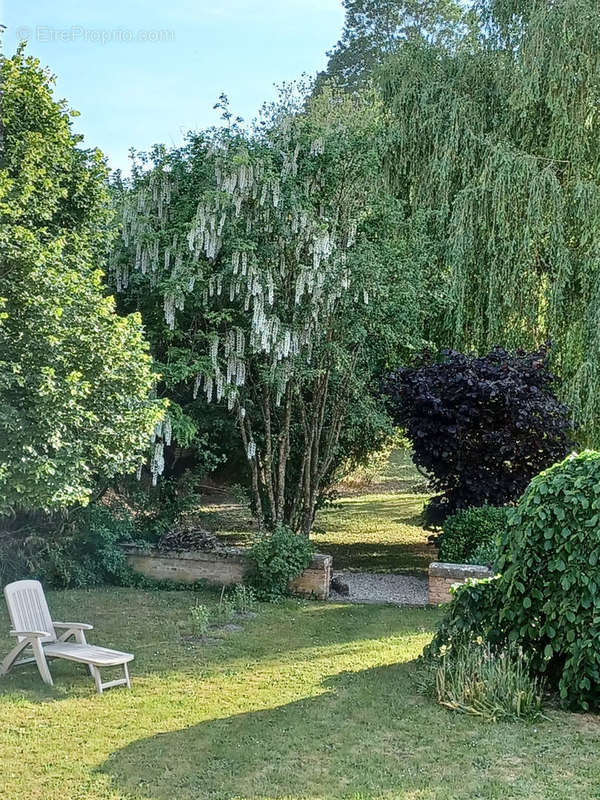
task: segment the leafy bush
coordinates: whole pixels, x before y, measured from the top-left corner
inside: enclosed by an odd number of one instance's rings
[[[201,496],[198,492],[198,484],[205,474],[197,470],[187,470],[178,478],[161,478],[156,487],[149,488],[148,482],[138,481],[133,477],[121,480],[118,487],[119,497],[131,509],[136,521],[137,537],[152,544],[157,544],[162,537],[180,526],[186,515],[196,512],[201,502]]]
[[[272,602],[276,601],[289,594],[289,584],[295,578],[310,564],[313,552],[313,547],[308,537],[294,532],[287,527],[281,526],[271,533],[264,534],[258,537],[250,548],[250,557],[253,563],[253,569],[250,582],[256,592],[258,599]]]
[[[498,541],[495,539],[485,542],[484,542],[477,546],[471,555],[465,559],[465,563],[475,565],[480,565],[489,566],[495,569],[499,556],[499,546]]]
[[[456,510],[486,504],[500,506],[518,499],[533,476],[568,453],[570,423],[567,408],[553,395],[554,379],[548,369],[546,349],[531,353],[521,351],[511,354],[500,348],[494,348],[485,358],[445,350],[439,363],[426,356],[418,366],[400,369],[388,377],[383,390],[390,399],[390,407],[396,423],[404,428],[413,448],[413,457],[416,465],[431,475],[431,483],[440,494],[427,507],[427,521],[437,525]]]
[[[134,576],[127,563],[126,556],[118,543],[133,539],[135,535],[135,525],[131,516],[124,510],[111,509],[101,504],[92,504],[69,515],[37,516],[29,518],[19,517],[19,529],[5,531],[0,541],[0,579],[3,583],[28,577],[34,577],[55,588],[82,587],[105,584],[128,584],[134,581]]]
[[[199,603],[197,603],[190,608],[190,615],[192,628],[194,635],[202,637],[205,636],[208,631],[211,617],[210,612],[206,605]]]
[[[508,534],[502,547],[498,567],[503,572],[501,620],[511,638],[517,640],[532,657],[532,663],[537,671],[546,673],[566,706],[582,709],[599,708],[600,702],[600,453],[588,451],[570,457],[540,474],[532,482],[511,517]]]
[[[463,642],[456,647],[446,647],[439,660],[435,674],[435,697],[441,705],[452,710],[476,715],[490,721],[522,719],[534,719],[540,716],[544,682],[531,674],[528,663],[520,649],[512,644],[501,650],[491,648],[480,636],[477,641]]]
[[[126,511],[113,509],[100,504],[92,504],[73,515],[69,534],[49,545],[46,564],[42,568],[43,576],[46,583],[56,586],[87,586],[107,584],[129,584],[132,579],[132,573],[120,543],[135,538],[135,522]]]
[[[501,647],[510,641],[521,647],[534,673],[545,677],[550,689],[558,691],[562,704],[570,708],[584,710],[600,708],[600,463],[600,453],[588,451],[568,458],[536,476],[509,517],[507,528],[501,540],[497,566],[501,576],[487,581],[470,582],[456,590],[453,601],[426,653],[428,659],[439,657],[443,647],[466,638],[470,640],[480,636],[493,647]]]
[[[486,563],[495,557],[479,562],[472,560],[476,551],[482,556],[496,553],[496,544],[506,527],[509,508],[503,507],[497,508],[486,504],[482,506],[459,511],[446,519],[443,525],[443,530],[438,542],[438,555],[440,561],[459,563]]]
[[[469,579],[462,585],[451,590],[453,594],[453,599],[440,623],[432,641],[424,650],[425,660],[437,659],[448,646],[453,646],[466,641],[472,641],[480,637],[487,643],[494,645],[502,645],[505,638],[499,622],[500,584],[500,576],[486,579]]]

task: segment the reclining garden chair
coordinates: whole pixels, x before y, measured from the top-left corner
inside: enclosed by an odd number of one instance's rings
[[[82,623],[68,623],[52,621],[42,586],[38,580],[22,580],[6,585],[4,593],[13,629],[9,632],[19,641],[0,665],[0,675],[6,674],[13,666],[35,662],[44,682],[53,685],[46,658],[60,658],[86,664],[95,681],[97,692],[102,693],[105,688],[123,685],[131,687],[127,663],[134,659],[134,655],[88,644],[85,635],[85,630],[91,630],[93,626]],[[123,677],[105,683],[101,682],[100,667],[119,666],[123,667]],[[29,646],[33,652],[33,657],[18,658]],[[56,630],[64,631],[57,637]],[[66,641],[73,636],[75,641]]]

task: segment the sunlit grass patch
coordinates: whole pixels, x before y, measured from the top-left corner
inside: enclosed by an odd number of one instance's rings
[[[4,800],[286,800],[377,800],[416,798],[430,800],[531,798],[538,800],[595,797],[600,783],[597,749],[600,744],[600,726],[581,725],[578,717],[554,711],[533,726],[514,723],[486,724],[472,717],[452,714],[415,691],[416,659],[431,637],[440,610],[287,601],[275,606],[260,606],[259,615],[214,647],[186,646],[180,635],[189,623],[189,609],[196,599],[214,610],[219,594],[111,589],[48,593],[55,617],[77,617],[95,624],[92,641],[134,651],[132,691],[115,689],[98,696],[84,667],[65,662],[52,664],[56,687],[43,686],[33,667],[23,667],[0,682],[0,797]],[[8,621],[4,609],[0,609],[0,650],[9,648]]]

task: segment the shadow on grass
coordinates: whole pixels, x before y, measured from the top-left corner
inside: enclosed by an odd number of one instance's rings
[[[425,541],[421,543],[372,541],[340,543],[333,541],[328,541],[326,533],[320,542],[320,536],[314,536],[315,545],[319,549],[333,556],[334,571],[346,570],[379,573],[388,573],[425,574],[430,562],[435,560],[435,548]]]
[[[243,631],[222,634],[222,642],[213,646],[191,646],[182,638],[191,605],[197,601],[210,602],[211,594],[125,589],[51,592],[52,605],[65,617],[67,608],[79,608],[78,615],[94,624],[95,629],[89,637],[91,643],[133,652],[136,658],[130,665],[134,691],[140,686],[136,679],[167,680],[178,674],[198,677],[227,671],[239,664],[297,660],[313,657],[328,648],[404,634],[417,630],[432,630],[438,615],[436,609],[400,609],[381,606],[366,606],[290,600],[275,606],[264,605],[256,618],[242,621]],[[43,684],[34,664],[18,667],[0,679],[0,700],[42,702],[94,695],[95,688],[86,666],[62,660],[52,660],[49,665],[55,682],[54,688]],[[6,638],[0,638],[0,660],[13,644]],[[119,688],[110,692],[126,692]],[[106,679],[112,677],[106,669]]]
[[[195,798],[245,799],[318,797],[330,799],[351,796],[373,795],[398,789],[419,788],[424,779],[409,761],[416,747],[414,724],[419,716],[423,720],[431,703],[415,695],[410,680],[411,664],[397,664],[356,672],[344,672],[326,680],[322,685],[323,693],[281,706],[210,720],[176,731],[163,733],[136,741],[114,753],[100,768],[109,775],[118,791],[126,793],[138,792],[150,800],[184,800]],[[427,748],[435,749],[435,738],[432,734]]]

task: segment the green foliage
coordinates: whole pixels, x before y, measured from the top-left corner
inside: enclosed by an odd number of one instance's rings
[[[394,451],[401,449],[406,449],[409,445],[401,430],[397,429],[383,439],[378,449],[372,448],[362,450],[356,454],[355,459],[348,459],[339,466],[340,483],[350,486],[356,486],[369,487],[377,477],[381,475],[389,465],[391,456]]]
[[[495,568],[499,555],[499,539],[495,538],[481,543],[475,547],[471,555],[464,560],[468,564],[489,566]]]
[[[253,564],[253,571],[249,581],[258,599],[274,603],[289,594],[289,584],[295,578],[310,564],[314,548],[308,537],[294,532],[287,527],[281,526],[272,532],[261,535],[255,540],[250,549],[249,554]]]
[[[469,579],[462,585],[452,590],[453,597],[433,639],[424,651],[425,660],[438,658],[443,653],[442,648],[458,642],[475,640],[480,637],[486,642],[496,646],[504,640],[499,621],[499,605],[501,601],[500,578],[496,577],[486,579]]]
[[[135,579],[127,563],[125,555],[119,544],[135,538],[135,522],[125,510],[112,509],[102,504],[91,503],[87,507],[62,515],[56,514],[50,517],[19,518],[17,528],[3,530],[0,539],[0,583],[31,577],[41,580],[45,585],[58,588],[83,587],[107,584],[131,584]]]
[[[558,688],[562,702],[571,707],[583,709],[596,708],[600,705],[600,629],[597,624],[600,617],[600,453],[588,451],[571,457],[543,472],[533,480],[513,514],[501,549],[498,567],[502,572],[503,602],[500,620],[511,638],[517,640],[532,657],[532,664],[539,672],[547,673],[553,686]]]
[[[192,628],[194,635],[201,637],[205,636],[207,633],[210,625],[211,615],[209,608],[202,603],[196,602],[190,609],[190,616]]]
[[[241,584],[236,584],[230,596],[230,599],[236,612],[242,614],[250,614],[256,611],[257,605],[257,600],[256,595],[252,587]]]
[[[41,572],[40,579],[46,584],[58,587],[79,587],[108,584],[128,584],[132,582],[132,573],[120,544],[125,541],[131,541],[135,536],[135,522],[127,512],[115,510],[100,504],[91,504],[73,514],[70,523],[55,540],[47,543],[45,558],[40,565]]]
[[[481,636],[493,646],[512,641],[521,647],[535,673],[546,677],[549,688],[558,691],[562,705],[579,710],[597,709],[600,705],[600,632],[598,625],[600,608],[600,453],[587,451],[555,465],[534,478],[516,508],[511,511],[500,545],[497,566],[500,576],[491,581],[472,583],[458,589],[427,654],[434,656],[456,638]]]
[[[551,339],[553,368],[562,381],[561,398],[571,407],[583,441],[595,445],[600,442],[600,293],[596,290],[600,279],[596,242],[600,219],[600,148],[598,98],[600,91],[600,41],[597,22],[597,0],[482,0],[470,13],[473,24],[452,45],[413,40],[402,45],[386,65],[382,86],[391,121],[387,170],[397,195],[405,201],[420,235],[415,241],[415,259],[427,254],[435,300],[429,311],[429,336],[441,345],[480,352],[497,344],[532,349]]]
[[[459,511],[444,521],[441,535],[438,544],[438,556],[440,561],[455,563],[488,563],[488,559],[478,562],[472,560],[475,554],[482,555],[493,554],[497,551],[496,543],[505,531],[507,524],[509,509],[504,507],[499,508],[487,505]]]
[[[344,88],[354,90],[369,81],[385,59],[403,42],[423,39],[450,40],[460,29],[459,25],[462,15],[461,4],[455,0],[342,0],[345,11],[345,19],[342,37],[328,54],[329,58],[326,70],[317,77],[317,88],[331,78]]]
[[[454,646],[448,646],[439,659],[435,671],[435,697],[442,706],[457,712],[475,715],[492,722],[504,720],[535,719],[540,717],[544,682],[531,674],[528,662],[519,648],[511,646],[501,650],[493,649],[481,639],[475,642],[462,642]]]
[[[421,342],[423,291],[410,242],[404,240],[404,207],[385,192],[381,167],[382,113],[377,98],[370,94],[347,96],[329,89],[313,98],[287,90],[256,127],[245,131],[235,124],[189,136],[186,146],[171,151],[159,146],[134,166],[132,185],[115,185],[113,194],[123,213],[122,240],[112,256],[111,273],[123,311],[141,311],[162,378],[157,390],[178,407],[177,417],[188,424],[174,430],[174,452],[180,448],[182,431],[193,458],[203,446],[219,459],[223,454],[236,466],[232,477],[250,489],[253,509],[266,528],[284,524],[307,533],[343,462],[357,463],[380,446],[391,429],[383,404],[372,389],[379,372]]]
[[[0,441],[0,514],[39,509],[54,510],[87,502],[98,484],[105,485],[117,474],[134,471],[142,459],[152,428],[162,412],[162,405],[149,397],[154,378],[139,316],[117,317],[112,299],[104,295],[99,268],[111,241],[105,167],[99,152],[78,149],[80,138],[71,133],[69,115],[64,105],[53,100],[49,75],[20,49],[14,57],[0,59],[0,81],[2,85],[0,173]]]
[[[178,526],[188,513],[196,511],[201,501],[198,485],[199,475],[194,471],[186,471],[177,479],[171,477],[163,478],[152,488],[134,478],[121,480],[118,485],[119,499],[128,505],[135,517],[137,538],[155,545],[161,537]]]

